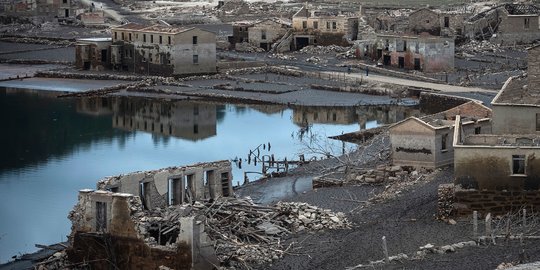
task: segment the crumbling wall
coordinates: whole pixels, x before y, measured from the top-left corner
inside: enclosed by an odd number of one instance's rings
[[[287,33],[287,29],[280,23],[270,20],[266,20],[255,24],[252,27],[248,28],[248,37],[249,41],[253,46],[260,47],[266,50],[270,50],[273,44],[281,38]]]
[[[409,14],[409,28],[411,32],[418,34],[423,32],[427,32],[433,35],[439,35],[441,29],[439,19],[439,14],[429,9],[424,8]]]
[[[215,161],[217,162],[202,163],[181,167],[171,167],[158,170],[142,172],[137,172],[124,175],[109,177],[99,181],[96,187],[101,190],[108,190],[136,195],[142,195],[142,201],[147,209],[161,208],[166,207],[170,204],[174,204],[189,203],[193,200],[198,200],[214,198],[222,196],[229,196],[233,194],[232,185],[232,175],[231,166],[229,161]],[[173,191],[172,181],[178,180],[180,183],[174,186],[178,189]],[[227,177],[224,181],[222,177]],[[169,194],[170,190],[174,194]],[[188,197],[185,193],[190,193]]]
[[[464,216],[469,216],[475,211],[482,215],[490,213],[493,215],[503,215],[509,212],[516,212],[522,208],[526,208],[535,212],[540,210],[540,191],[536,190],[527,191],[487,190],[465,189],[452,185],[441,185],[439,188],[438,209],[439,217]]]
[[[69,238],[70,246],[67,250],[68,259],[75,264],[86,263],[93,269],[157,269],[161,266],[177,269],[213,269],[217,262],[212,242],[207,236],[201,223],[195,222],[193,217],[184,217],[180,214],[157,217],[149,216],[143,211],[140,199],[130,194],[88,190],[80,190],[78,203],[70,213],[69,217],[72,222],[72,231]],[[189,215],[183,208],[178,207],[179,211]]]

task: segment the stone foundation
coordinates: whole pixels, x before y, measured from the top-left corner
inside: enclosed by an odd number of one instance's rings
[[[475,211],[482,215],[489,213],[493,215],[502,215],[511,212],[516,212],[522,208],[526,208],[535,212],[540,210],[540,190],[528,191],[511,191],[464,189],[457,187],[452,184],[440,185],[438,192],[439,196],[438,201],[438,214],[439,218],[451,216],[455,216],[459,217],[471,215]]]

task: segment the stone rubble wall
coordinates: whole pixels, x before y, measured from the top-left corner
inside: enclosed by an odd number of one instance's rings
[[[490,213],[493,215],[503,215],[509,212],[514,212],[524,207],[535,212],[540,210],[540,190],[528,191],[484,190],[466,189],[450,184],[439,186],[438,192],[439,196],[438,201],[438,217],[441,218],[453,216],[462,217],[472,215],[473,211],[478,211],[479,214],[484,215]]]

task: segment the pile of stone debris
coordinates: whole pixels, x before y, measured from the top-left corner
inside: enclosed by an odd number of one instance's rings
[[[306,203],[280,202],[272,207],[257,205],[247,199],[221,198],[212,203],[200,204],[193,204],[193,211],[204,216],[205,229],[211,239],[216,241],[215,247],[219,260],[226,266],[241,268],[251,264],[265,263],[282,257],[288,248],[284,248],[281,238],[291,233],[307,230],[315,230],[349,228],[350,224],[342,213],[333,213],[329,210],[321,209]]]
[[[344,47],[335,45],[325,46],[319,46],[309,45],[299,50],[300,53],[311,54],[322,54],[339,53],[343,53],[349,51],[350,47]]]
[[[479,41],[475,40],[471,40],[471,41],[463,45],[458,49],[466,53],[470,53],[475,54],[473,53],[488,52],[501,52],[502,50],[499,44],[495,44],[490,42],[486,40]]]
[[[251,44],[246,42],[241,42],[243,43],[236,43],[235,48],[236,51],[243,52],[255,53],[256,52],[265,52],[265,50],[263,48],[257,47]]]
[[[364,170],[356,169],[352,172],[348,173],[346,177],[334,178],[329,175],[313,178],[313,188],[333,186],[341,186],[345,184],[355,185],[356,184],[381,184],[389,182],[403,181],[407,181],[411,178],[418,177],[418,171],[413,171],[409,172],[400,166],[394,166],[381,164],[374,169]]]

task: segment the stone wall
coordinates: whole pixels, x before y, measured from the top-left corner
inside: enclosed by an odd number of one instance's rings
[[[441,185],[438,190],[439,196],[438,210],[439,216],[446,214],[449,216],[466,216],[471,215],[473,211],[477,211],[482,215],[489,213],[493,215],[502,215],[511,212],[515,212],[524,207],[533,211],[540,211],[540,190],[520,191],[506,191],[465,189],[452,185]]]

